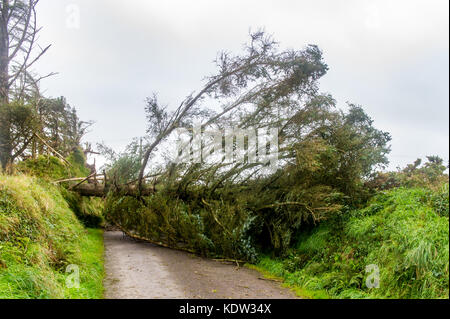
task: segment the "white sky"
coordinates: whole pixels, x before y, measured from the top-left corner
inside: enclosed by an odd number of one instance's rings
[[[84,120],[93,120],[97,123],[85,140],[95,142],[104,141],[115,149],[121,149],[135,137],[145,134],[144,100],[154,92],[159,93],[160,100],[176,107],[183,98],[200,87],[205,76],[214,72],[213,60],[219,50],[239,52],[247,38],[249,29],[263,27],[285,48],[301,49],[308,44],[318,44],[331,71],[321,80],[321,91],[330,93],[337,99],[339,107],[344,108],[347,101],[362,105],[366,111],[375,121],[375,126],[392,134],[391,170],[427,155],[439,155],[447,161],[449,157],[449,3],[445,0],[329,0],[273,1],[197,0],[193,1],[95,0],[41,0],[38,10],[39,24],[44,27],[40,37],[41,46],[52,43],[53,46],[37,67],[38,73],[59,72],[57,76],[43,81],[42,88],[49,97],[65,96],[70,104],[78,109],[80,117]],[[71,21],[73,4],[80,12],[80,28],[69,28],[67,23]]]

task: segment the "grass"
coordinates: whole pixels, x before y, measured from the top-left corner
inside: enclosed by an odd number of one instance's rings
[[[85,167],[86,160],[82,151],[77,148],[66,160],[65,162],[59,158],[52,156],[41,155],[34,159],[30,159],[18,163],[15,167],[16,170],[22,173],[30,176],[39,177],[40,179],[51,180],[55,180],[74,177],[83,177],[89,175],[89,170]]]
[[[86,177],[91,173],[86,167],[86,160],[82,150],[76,148],[69,157],[67,157],[65,162],[59,158],[41,155],[34,159],[29,159],[19,163],[14,166],[16,171],[28,176],[32,176],[47,182],[75,177]],[[66,188],[60,187],[58,190],[69,205],[69,207],[75,214],[78,219],[82,222],[85,227],[92,228],[98,228],[104,225],[103,210],[103,200],[99,198],[88,198],[80,196],[77,192],[70,191]]]
[[[104,291],[103,285],[104,271],[104,256],[103,235],[103,231],[99,229],[87,229],[87,235],[80,243],[80,289],[73,289],[65,288],[65,297],[71,299],[102,299]]]
[[[264,257],[258,265],[248,264],[245,265],[247,268],[255,270],[259,272],[267,279],[282,282],[282,286],[290,289],[299,297],[303,299],[329,299],[329,296],[326,291],[322,290],[309,290],[301,287],[292,279],[295,277],[287,275],[283,270],[283,264],[272,259],[268,257]]]
[[[428,299],[449,298],[449,231],[448,208],[448,184],[441,190],[435,193],[425,189],[398,189],[381,194],[372,200],[366,208],[349,212],[336,217],[322,224],[311,232],[300,234],[295,246],[287,257],[279,259],[264,256],[255,268],[261,269],[270,275],[282,278],[287,286],[295,290],[301,298],[340,298],[344,299],[383,298]],[[379,288],[368,288],[366,282],[373,273],[365,271],[367,265],[376,265],[379,269]]]
[[[86,229],[76,217],[61,194],[60,189],[40,179],[26,176],[6,176],[0,175],[0,299],[25,299],[102,298],[103,294],[102,282],[103,278],[103,246],[101,229]],[[70,288],[65,283],[74,274],[65,272],[71,264],[79,266],[80,282],[80,289]]]

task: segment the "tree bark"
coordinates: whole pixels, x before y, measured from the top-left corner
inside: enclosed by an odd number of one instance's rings
[[[107,196],[108,189],[104,187],[104,185],[87,184],[83,184],[72,190],[82,196],[91,197],[100,197],[102,198]],[[118,191],[118,194],[125,196],[139,197],[142,196],[149,196],[155,192],[154,188],[144,188],[139,192],[137,186],[125,186]]]
[[[0,16],[0,163],[2,168],[5,169],[11,159],[12,148],[11,143],[10,123],[7,109],[9,102],[9,41],[8,26],[9,6],[8,1],[3,1],[3,9]]]

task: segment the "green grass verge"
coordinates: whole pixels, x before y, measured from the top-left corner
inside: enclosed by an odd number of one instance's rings
[[[282,278],[286,285],[295,290],[301,298],[339,298],[346,299],[385,298],[426,299],[449,298],[449,229],[448,206],[448,183],[438,193],[423,189],[398,189],[381,194],[372,200],[366,208],[346,213],[324,223],[309,233],[300,234],[296,247],[292,249],[289,255],[281,260],[264,256],[255,268],[261,270],[270,275]],[[368,288],[366,282],[376,273],[365,270],[368,265],[376,265],[379,270],[379,288]]]
[[[57,187],[49,184],[40,179],[23,176],[6,176],[0,175],[0,299],[24,299],[103,298],[103,292],[102,283],[104,274],[103,267],[103,243],[101,230],[91,229],[86,230],[70,208]],[[66,272],[70,265],[75,265],[79,268],[80,288],[69,288],[66,284],[67,280],[73,277],[74,273]]]
[[[295,277],[290,276],[283,271],[283,263],[279,261],[274,260],[268,257],[263,257],[258,265],[248,264],[245,265],[247,268],[255,270],[262,274],[266,279],[282,282],[282,286],[291,290],[296,294],[296,296],[302,299],[330,299],[330,297],[325,290],[309,290],[298,286],[296,282]]]
[[[80,288],[65,288],[65,298],[72,299],[103,299],[104,290],[103,286],[104,272],[104,255],[103,234],[103,230],[97,229],[88,229],[86,235],[80,243],[79,269],[80,269]],[[67,279],[67,273],[64,277]]]

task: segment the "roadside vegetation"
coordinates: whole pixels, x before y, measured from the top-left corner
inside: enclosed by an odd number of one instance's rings
[[[60,189],[40,179],[23,175],[15,176],[0,175],[0,299],[6,299],[87,298],[102,298],[103,294],[102,280],[103,276],[103,246],[102,231],[98,229],[86,229],[77,218],[62,195]],[[75,265],[79,266],[80,282],[80,289],[66,287],[66,281],[72,272],[65,273],[69,265]]]
[[[40,81],[54,74],[41,75],[34,73],[33,66],[49,49],[51,45],[41,46],[37,42],[41,28],[38,23],[36,9],[39,0],[20,1],[3,1],[0,7],[0,15],[7,18],[0,23],[0,54],[3,58],[0,62],[0,298],[102,298],[103,258],[102,234],[98,227],[103,223],[102,211],[103,203],[100,199],[83,198],[69,189],[66,184],[54,184],[53,182],[62,179],[88,176],[96,167],[86,165],[86,156],[90,151],[89,144],[82,147],[81,141],[92,123],[79,120],[76,109],[69,105],[64,97],[53,98],[44,96],[40,90]],[[68,265],[78,265],[80,273],[80,289],[69,289],[65,284],[73,272],[66,272]]]
[[[380,193],[370,201],[365,208],[340,214],[309,231],[300,234],[285,258],[262,257],[257,266],[271,275],[280,277],[303,298],[403,298],[426,299],[449,298],[449,256],[448,183],[436,192],[420,188],[400,188]],[[369,278],[379,271],[378,288],[373,288],[375,277]],[[366,272],[366,266],[376,265],[377,269],[369,268]]]
[[[18,299],[55,298],[97,299],[103,297],[103,239],[101,227],[104,223],[103,212],[103,200],[99,198],[85,198],[69,189],[65,184],[53,182],[63,179],[87,176],[91,173],[86,161],[85,153],[70,128],[71,124],[82,125],[74,110],[67,105],[63,99],[51,100],[53,104],[44,104],[41,110],[48,110],[47,116],[31,113],[38,118],[47,120],[39,122],[41,133],[34,143],[23,149],[24,160],[6,166],[4,174],[0,171],[0,298]],[[80,287],[76,289],[65,283],[79,270]],[[53,130],[51,125],[56,125],[59,129]],[[76,265],[77,269],[72,269],[69,265]]]

